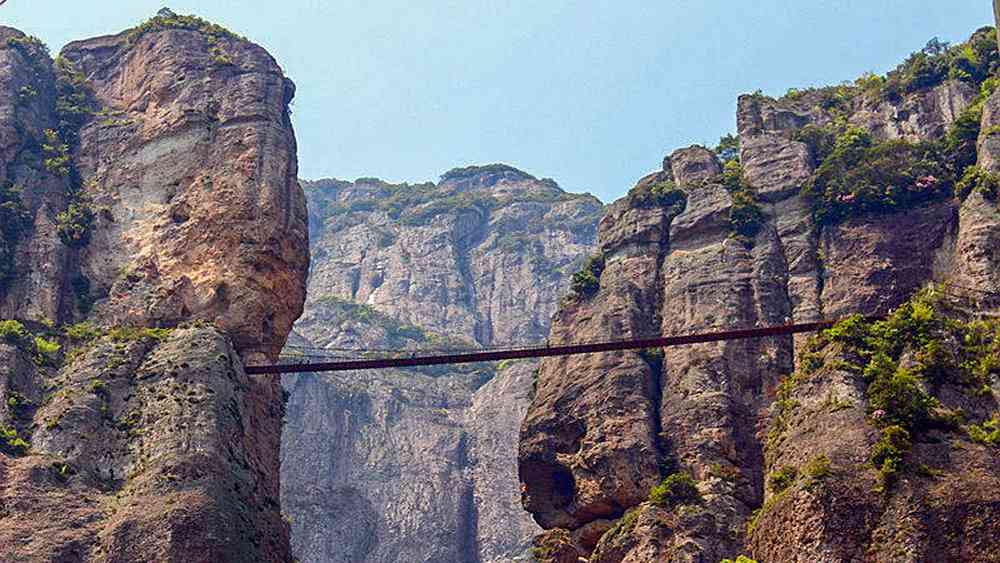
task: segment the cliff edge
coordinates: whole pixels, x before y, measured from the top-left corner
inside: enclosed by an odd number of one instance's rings
[[[53,60],[42,43],[11,28],[0,28],[0,190],[4,264],[0,281],[0,355],[5,374],[0,384],[0,558],[21,561],[289,561],[288,529],[279,510],[279,449],[283,400],[278,380],[248,379],[242,365],[276,358],[303,305],[308,261],[308,231],[304,197],[297,181],[296,147],[287,109],[295,89],[265,50],[216,25],[167,11],[121,34],[72,43]]]

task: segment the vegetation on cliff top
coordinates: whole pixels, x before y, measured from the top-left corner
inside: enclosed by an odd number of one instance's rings
[[[913,142],[898,139],[878,141],[865,129],[847,123],[845,118],[824,126],[808,125],[796,131],[792,138],[807,144],[817,165],[816,170],[803,187],[802,195],[812,202],[814,215],[818,224],[833,224],[858,214],[873,213],[888,213],[956,195],[962,198],[975,191],[993,199],[1000,181],[997,177],[974,166],[983,105],[1000,83],[995,77],[982,81],[978,96],[953,123],[942,140]]]
[[[172,29],[178,29],[198,32],[203,34],[211,40],[231,39],[242,40],[247,39],[222,26],[192,15],[178,15],[167,9],[163,9],[156,16],[125,32],[125,40],[127,45],[133,45],[143,36],[148,33]]]
[[[901,95],[936,86],[948,78],[978,84],[994,73],[1000,64],[997,47],[996,34],[993,27],[985,27],[976,31],[968,41],[954,46],[935,38],[931,39],[923,49],[912,54],[894,70],[889,72],[883,81],[879,92],[884,99],[898,99]]]
[[[529,181],[538,183],[525,189],[499,193],[488,189],[458,190],[451,186],[431,183],[413,184],[390,184],[374,178],[361,178],[354,183],[335,181],[312,182],[306,189],[326,190],[332,187],[329,198],[311,198],[311,216],[336,221],[338,228],[356,225],[363,220],[362,214],[374,212],[385,213],[392,220],[407,226],[423,226],[442,216],[452,216],[467,213],[477,213],[484,216],[508,205],[533,203],[554,204],[559,202],[592,200],[599,205],[594,196],[565,193],[553,182],[539,181],[528,175],[523,176]],[[482,169],[491,167],[472,167],[446,173],[452,179],[463,177],[471,169]],[[337,201],[336,192],[352,188],[362,188],[353,190],[349,199]],[[581,218],[570,217],[570,223],[562,225],[572,230],[578,228]],[[529,228],[537,230],[545,227],[546,223],[530,224]],[[495,165],[507,170],[506,165]]]
[[[524,179],[529,180],[537,180],[537,178],[512,166],[500,163],[485,165],[473,165],[465,167],[456,167],[444,173],[441,177],[441,181],[454,181],[471,178],[482,175],[511,175],[520,180]]]
[[[686,208],[687,195],[683,190],[679,189],[673,181],[667,180],[655,183],[633,187],[626,196],[630,207],[643,209],[660,208],[665,208],[670,219],[681,213]]]
[[[920,50],[913,53],[903,62],[883,76],[872,73],[866,73],[853,82],[818,88],[792,88],[780,99],[788,101],[808,100],[817,104],[821,109],[838,114],[848,111],[855,103],[862,102],[872,103],[881,101],[898,102],[905,95],[932,88],[949,79],[959,80],[978,86],[1000,68],[1000,57],[997,48],[995,28],[987,26],[976,31],[968,41],[955,45],[933,38]]]
[[[853,83],[816,89],[792,90],[782,99],[790,101],[809,100],[832,119],[827,125],[807,125],[792,135],[809,146],[817,167],[813,175],[803,187],[803,193],[813,204],[815,218],[819,224],[831,224],[859,214],[892,212],[956,194],[963,197],[974,191],[990,196],[997,190],[998,178],[973,168],[984,102],[1000,83],[994,76],[1000,65],[994,30],[988,27],[979,30],[965,43],[952,46],[934,39],[884,77],[868,73]],[[875,140],[866,130],[848,123],[848,117],[864,103],[885,100],[895,104],[902,96],[934,87],[948,79],[963,81],[978,88],[979,94],[951,125],[944,139],[936,141]]]
[[[131,46],[138,42],[144,35],[154,32],[173,29],[192,31],[202,34],[209,46],[209,55],[214,64],[226,66],[234,64],[233,56],[225,49],[224,40],[235,40],[246,41],[245,37],[236,34],[222,26],[192,15],[178,15],[165,8],[160,11],[156,16],[125,32],[125,45]]]

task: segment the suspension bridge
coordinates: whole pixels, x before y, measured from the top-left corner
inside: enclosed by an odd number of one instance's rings
[[[285,364],[246,366],[246,373],[250,375],[271,375],[318,372],[329,372],[447,365],[597,353],[604,352],[658,348],[714,342],[760,338],[816,332],[832,327],[841,319],[834,319],[781,325],[641,338],[626,338],[614,340],[553,345],[547,343],[522,346],[502,346],[493,348],[467,351],[425,351],[354,349],[342,350],[362,354],[377,352],[396,354],[396,357],[370,358],[339,358],[328,361],[312,361],[326,357],[332,349],[319,349],[323,355],[302,352],[292,356],[284,355]],[[990,310],[1000,305],[1000,293],[948,284],[943,284],[953,290],[949,291],[941,290],[942,294],[949,297],[974,301],[977,309],[982,310],[984,296],[991,296],[995,302],[989,305]],[[864,315],[865,320],[873,321],[883,319],[884,315]],[[972,298],[968,295],[958,295],[958,291],[971,292],[979,297]],[[966,313],[979,314],[975,309]]]

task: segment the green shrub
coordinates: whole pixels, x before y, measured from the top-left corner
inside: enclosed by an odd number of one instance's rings
[[[29,86],[23,86],[18,90],[17,99],[18,104],[22,105],[26,105],[36,98],[37,98],[38,94],[37,89],[32,86],[28,85]]]
[[[56,365],[59,358],[59,353],[61,346],[56,342],[49,340],[42,336],[35,336],[33,340],[35,351],[35,361],[40,365]]]
[[[672,508],[680,505],[701,503],[702,499],[695,482],[690,475],[683,473],[675,473],[665,478],[662,482],[651,490],[649,500],[652,504],[664,508]]]
[[[101,329],[88,322],[81,322],[69,326],[64,329],[65,335],[72,340],[81,341],[91,341],[101,337],[104,333]]]
[[[94,394],[102,397],[106,397],[108,393],[108,388],[107,384],[103,381],[99,380],[92,380],[88,388],[90,392]]]
[[[574,274],[571,281],[571,289],[576,296],[585,298],[590,297],[597,293],[600,287],[600,278],[605,267],[605,261],[603,255],[597,255],[589,257],[582,269]]]
[[[61,176],[67,176],[70,172],[70,164],[69,147],[62,139],[56,131],[52,129],[47,129],[43,131],[44,137],[42,144],[44,163],[45,168],[52,173]]]
[[[880,417],[884,424],[898,425],[910,429],[918,429],[924,427],[931,419],[931,410],[937,405],[936,401],[921,389],[918,378],[909,369],[897,368],[892,374],[879,374],[869,386],[867,394],[872,412],[883,411],[884,415]]]
[[[952,350],[939,339],[935,339],[927,342],[917,350],[915,356],[916,364],[914,370],[919,379],[935,384],[942,384],[958,370]]]
[[[683,191],[677,188],[673,182],[667,181],[654,184],[650,188],[650,192],[655,199],[656,204],[660,207],[668,209],[668,214],[672,218],[683,212],[686,206],[687,198],[687,194]]]
[[[21,394],[17,392],[12,391],[8,393],[6,402],[10,413],[15,417],[26,417],[29,413],[33,403]]]
[[[833,150],[837,135],[836,127],[830,126],[821,126],[813,124],[809,124],[795,131],[792,135],[792,139],[806,144],[810,151],[814,164],[818,166]]]
[[[802,468],[802,472],[809,481],[814,482],[824,479],[832,475],[831,462],[827,456],[821,454],[810,459]]]
[[[93,224],[94,216],[88,204],[77,202],[69,205],[66,211],[58,214],[56,220],[58,233],[63,243],[71,247],[78,248],[87,245],[90,240],[91,228]]]
[[[871,72],[867,72],[860,77],[855,81],[855,86],[860,89],[864,96],[870,100],[876,100],[880,97],[886,82],[885,77],[875,74]]]
[[[77,275],[72,278],[70,282],[74,295],[78,310],[85,315],[89,313],[93,306],[94,300],[90,293],[90,283],[89,279],[82,275]]]
[[[853,346],[864,346],[870,329],[869,323],[859,314],[855,314],[839,321],[832,327],[822,332],[822,337],[830,341],[839,342]]]
[[[99,108],[98,102],[92,88],[83,74],[65,57],[60,56],[55,59],[53,64],[56,74],[56,114],[58,121],[57,131],[59,139],[69,145],[75,145],[78,140],[79,131],[83,125],[89,121]]]
[[[791,466],[785,466],[780,469],[771,473],[768,478],[768,482],[774,494],[775,493],[781,493],[793,484],[798,477],[798,469]]]
[[[759,232],[763,219],[763,214],[754,197],[753,193],[748,191],[735,192],[732,198],[733,202],[730,211],[730,223],[733,230],[739,236],[751,239]]]
[[[107,331],[107,335],[113,342],[135,342],[143,340],[164,341],[172,334],[173,329],[163,328],[118,327]]]
[[[886,490],[894,484],[903,468],[903,461],[906,454],[911,449],[911,434],[901,426],[893,425],[883,429],[881,437],[873,447],[869,459],[873,466],[880,472],[880,489]]]
[[[645,362],[655,369],[661,369],[664,359],[664,349],[659,347],[654,348],[648,348],[640,350],[639,354]]]
[[[601,541],[612,541],[620,537],[624,537],[630,535],[634,530],[636,526],[640,512],[640,508],[636,507],[629,510],[619,519],[617,523],[602,536]]]
[[[723,186],[731,194],[732,204],[729,214],[730,225],[737,238],[749,244],[759,231],[763,220],[763,214],[757,202],[755,193],[743,174],[743,169],[737,160],[731,160],[725,164],[722,177]]]
[[[15,320],[0,320],[0,339],[13,344],[19,344],[25,341],[29,336],[29,334],[23,325],[23,324]]]
[[[735,193],[751,189],[744,177],[742,165],[739,162],[731,161],[723,165],[722,180],[723,187],[730,193]]]
[[[77,472],[68,464],[64,462],[53,462],[50,466],[54,473],[56,478],[60,481],[65,482],[73,475]]]
[[[924,142],[912,143],[900,140],[874,142],[867,131],[850,125],[836,137],[832,148],[802,189],[802,195],[812,202],[814,217],[819,224],[830,224],[860,213],[885,213],[910,207],[923,202],[950,196],[954,181],[945,163],[945,156],[937,144]]]
[[[852,366],[849,371],[861,374],[864,382],[870,423],[882,430],[882,438],[871,448],[870,459],[880,476],[880,489],[886,490],[905,468],[904,459],[912,441],[933,429],[956,430],[963,422],[963,412],[942,409],[937,400],[924,389],[946,384],[958,385],[975,397],[991,392],[990,384],[1000,372],[1000,321],[994,319],[963,322],[945,317],[946,305],[936,287],[930,287],[920,292],[881,321],[872,322],[855,315],[822,332],[804,351],[814,354],[825,345],[836,344],[838,353],[848,359],[840,362]],[[801,360],[800,370],[779,387],[775,404],[775,415],[769,434],[769,449],[774,435],[779,436],[787,423],[784,414],[788,409],[790,381],[802,376]],[[966,429],[970,434],[988,441],[993,429],[992,422]],[[812,462],[801,470],[808,476],[817,469]],[[900,362],[906,353],[912,363],[904,367]]]
[[[1000,420],[996,415],[994,417],[984,422],[980,425],[970,425],[967,430],[970,438],[975,442],[990,446],[997,446],[1000,442]]]
[[[976,159],[976,146],[980,131],[983,107],[983,103],[973,103],[958,116],[950,126],[944,140],[944,148],[946,152],[952,159],[952,164],[956,170],[961,171],[974,164]]]
[[[49,52],[47,45],[38,38],[34,36],[25,35],[23,36],[17,36],[9,37],[6,41],[6,47],[20,51],[28,57],[33,58],[40,54],[48,56]]]
[[[730,559],[724,559],[719,562],[721,563],[758,563],[757,561],[745,556],[741,555],[734,560]]]
[[[30,447],[28,443],[18,435],[16,429],[10,427],[0,426],[0,452],[14,456],[24,455]]]
[[[978,193],[986,199],[990,201],[996,201],[998,193],[1000,193],[1000,175],[985,170],[977,166],[970,166],[966,168],[962,177],[956,185],[956,196],[963,200],[973,193]]]
[[[678,188],[673,182],[668,180],[649,185],[636,186],[630,190],[626,196],[630,207],[640,209],[648,209],[663,208],[667,209],[671,219],[682,212],[686,206],[687,194]]]

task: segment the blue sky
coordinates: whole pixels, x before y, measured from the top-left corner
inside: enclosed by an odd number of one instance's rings
[[[193,13],[222,24],[268,48],[299,88],[292,112],[299,143],[300,174],[303,178],[376,176],[394,181],[435,179],[450,167],[504,161],[541,177],[552,177],[570,191],[590,191],[607,202],[621,195],[643,174],[658,167],[663,155],[676,147],[713,142],[733,128],[736,95],[759,89],[777,95],[792,87],[837,83],[870,70],[883,73],[934,36],[957,42],[993,19],[990,0],[757,0],[748,3],[729,0],[493,0],[319,0],[249,1],[171,0],[168,6],[178,13]],[[9,0],[0,9],[0,22],[41,37],[55,51],[70,40],[117,32],[153,15],[167,0]]]

